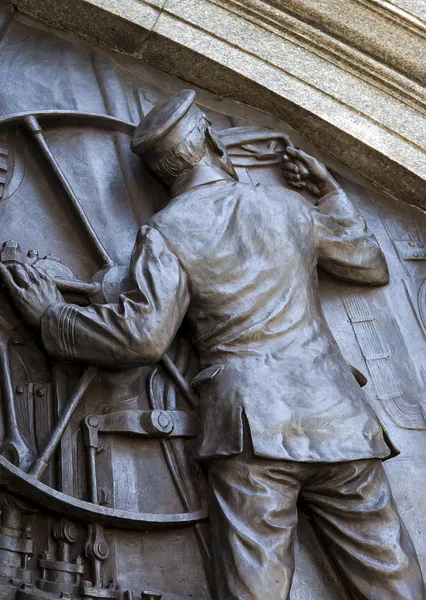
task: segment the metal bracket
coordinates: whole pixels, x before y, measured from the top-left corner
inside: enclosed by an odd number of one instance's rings
[[[395,241],[394,243],[397,249],[399,255],[402,260],[413,261],[426,261],[426,246],[424,240],[421,241]]]
[[[195,411],[177,410],[126,410],[103,415],[89,416],[84,420],[85,428],[85,442],[87,446],[98,447],[95,437],[100,433],[113,433],[152,438],[165,437],[171,438],[182,437],[194,437],[197,433],[197,419]]]

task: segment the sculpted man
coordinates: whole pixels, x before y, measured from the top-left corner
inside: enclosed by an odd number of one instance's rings
[[[81,307],[65,303],[52,280],[30,266],[1,266],[2,279],[26,322],[40,333],[45,349],[54,359],[82,361],[107,368],[155,363],[164,355],[185,317],[203,368],[193,383],[200,393],[200,426],[198,458],[207,464],[210,489],[210,510],[217,598],[221,600],[287,600],[294,569],[293,546],[297,523],[296,503],[301,496],[309,506],[319,535],[336,564],[352,597],[359,600],[420,600],[426,597],[421,572],[413,545],[397,511],[381,461],[396,453],[335,342],[321,310],[316,266],[345,281],[378,286],[388,283],[387,265],[377,242],[343,191],[321,164],[301,151],[287,148],[291,159],[283,167],[288,180],[301,186],[294,160],[302,161],[310,179],[323,194],[315,207],[298,193],[282,187],[255,186],[239,182],[222,142],[196,104],[194,91],[181,91],[153,109],[136,130],[131,147],[171,190],[171,203],[139,230],[131,261],[129,291],[121,295],[119,303]]]

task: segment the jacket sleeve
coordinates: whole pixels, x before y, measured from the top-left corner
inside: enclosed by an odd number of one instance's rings
[[[314,211],[314,219],[316,234],[316,241],[318,256],[318,263],[322,268],[338,278],[351,282],[367,285],[386,285],[389,280],[389,275],[386,260],[375,237],[368,229],[365,221],[356,210],[343,190],[338,190],[323,197]]]
[[[158,362],[167,350],[173,339],[187,310],[190,298],[187,275],[175,255],[168,247],[160,232],[147,224],[139,231],[132,256],[129,274],[129,291],[120,295],[118,304],[97,304],[85,307],[64,303],[55,303],[48,308],[43,317],[41,330],[43,343],[49,355],[58,360],[80,361],[107,368],[144,365]]]

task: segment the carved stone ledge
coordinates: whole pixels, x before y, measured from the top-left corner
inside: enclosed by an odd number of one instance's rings
[[[426,4],[421,0],[391,0],[390,4],[394,5],[398,8],[402,9],[407,13],[422,20],[422,21],[426,22]]]
[[[308,23],[368,55],[402,73],[421,84],[425,84],[425,74],[422,65],[426,51],[424,43],[426,36],[426,22],[417,16],[407,11],[388,0],[328,0],[322,3],[315,0],[291,0],[284,2],[280,0],[266,0],[267,4],[290,13]]]

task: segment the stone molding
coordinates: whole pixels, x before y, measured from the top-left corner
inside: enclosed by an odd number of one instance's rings
[[[424,87],[426,56],[426,23],[418,16],[387,0],[199,0],[11,0],[19,10],[142,59],[193,84],[260,109],[287,121],[307,139],[343,162],[393,196],[426,208],[426,92]]]
[[[426,21],[421,16],[409,11],[393,2],[386,0],[356,0],[371,10],[375,10],[385,17],[397,22],[398,25],[406,28],[419,35],[425,36],[426,32]]]
[[[262,25],[267,30],[290,39],[296,44],[323,58],[354,75],[374,85],[424,114],[426,113],[426,88],[366,54],[334,37],[291,15],[273,8],[267,3],[254,0],[210,0],[213,2],[235,13],[248,20]],[[426,22],[424,28],[424,35],[426,41]],[[381,0],[375,0],[378,4]]]
[[[425,41],[426,37],[426,21],[388,0],[330,0],[324,1],[308,0],[266,0],[265,3],[285,12],[295,15],[301,20],[318,28],[341,40],[348,45],[354,47],[422,84],[426,83],[426,75],[421,59],[426,57]]]
[[[389,0],[389,3],[394,6],[403,10],[406,15],[408,12],[408,18],[411,16],[418,17],[421,21],[426,22],[426,5],[424,0]]]

